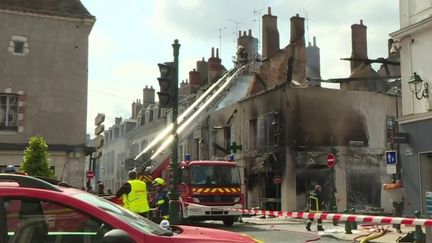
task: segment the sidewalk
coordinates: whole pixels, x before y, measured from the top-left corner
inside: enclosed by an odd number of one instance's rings
[[[311,233],[316,233],[323,237],[334,238],[342,240],[351,241],[351,242],[356,238],[358,243],[362,239],[368,235],[379,229],[387,231],[384,235],[369,241],[369,242],[382,243],[395,243],[399,237],[404,237],[409,232],[414,230],[414,226],[401,226],[402,233],[398,233],[390,224],[378,224],[362,225],[358,224],[357,230],[352,230],[352,234],[345,234],[345,222],[338,222],[338,226],[334,226],[331,221],[323,221],[323,226],[326,231],[316,231],[316,220],[314,220]],[[309,232],[305,230],[306,219],[299,219],[283,217],[269,218],[271,217],[261,218],[258,216],[253,216],[251,217],[244,217],[243,220],[245,224],[274,225],[274,228],[285,230],[300,232]]]

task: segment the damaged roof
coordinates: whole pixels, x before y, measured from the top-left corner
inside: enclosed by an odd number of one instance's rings
[[[7,10],[40,14],[55,16],[69,17],[76,18],[88,18],[95,19],[85,7],[80,0],[0,0],[0,9]]]

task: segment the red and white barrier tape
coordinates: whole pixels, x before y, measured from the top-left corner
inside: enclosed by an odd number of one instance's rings
[[[269,216],[274,216],[295,218],[314,219],[319,219],[336,221],[363,222],[368,222],[388,224],[420,225],[423,226],[432,226],[432,219],[412,218],[393,217],[377,216],[362,215],[342,214],[335,213],[315,212],[296,212],[276,211],[256,209],[238,209],[228,208],[225,210],[232,210],[241,212],[244,214],[253,214]],[[188,203],[189,205],[212,208],[211,206],[207,206],[196,204]]]

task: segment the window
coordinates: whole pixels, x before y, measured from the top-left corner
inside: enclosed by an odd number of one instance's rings
[[[257,124],[258,124],[257,119],[251,119],[253,120],[249,120],[249,148],[251,149],[255,149],[257,145],[257,143],[258,127]]]
[[[103,223],[80,211],[47,201],[42,201],[35,199],[13,198],[6,198],[4,204],[7,219],[8,242],[91,242],[99,242],[105,233],[112,229],[109,225]]]
[[[8,51],[10,52],[14,55],[20,56],[24,56],[29,53],[29,46],[27,37],[15,35],[12,35],[10,40],[9,43]]]
[[[24,54],[24,42],[22,41],[14,41],[14,52],[20,54]]]
[[[18,95],[12,94],[0,94],[0,130],[8,130],[17,131],[18,127]]]
[[[152,110],[150,110],[149,115],[149,122],[152,122],[154,119],[154,111]]]

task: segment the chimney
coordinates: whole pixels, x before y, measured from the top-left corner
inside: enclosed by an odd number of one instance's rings
[[[146,108],[151,104],[155,104],[155,91],[153,87],[148,88],[147,84],[143,90],[143,107]]]
[[[314,79],[321,79],[320,72],[320,51],[319,47],[316,46],[316,38],[314,35],[313,40],[313,44],[309,43],[308,47],[306,48],[307,56],[307,67],[313,71],[308,77]]]
[[[364,25],[362,20],[360,20],[360,24],[354,24],[351,26],[352,32],[352,51],[351,58],[354,58],[367,59],[367,27]],[[360,65],[364,61],[351,61],[351,72]]]
[[[212,56],[208,59],[208,79],[207,77],[208,82],[212,82],[217,79],[221,71],[221,59],[215,57],[214,54],[214,47],[212,47],[211,52]]]
[[[304,21],[305,19],[296,14],[296,16],[292,17],[291,18],[291,31],[290,42],[297,42],[297,44],[299,40],[303,39],[303,43],[305,42],[304,39]]]
[[[136,118],[136,102],[134,102],[136,101],[132,102],[131,109],[131,118],[134,119]]]
[[[197,61],[196,67],[197,65],[197,71],[199,72],[200,76],[200,84],[203,85],[207,84],[208,76],[208,64],[203,57],[201,61]]]
[[[262,54],[263,58],[266,58],[272,55],[277,51],[280,49],[279,44],[279,33],[277,27],[277,17],[271,15],[271,9],[269,6],[268,10],[268,14],[267,15],[263,15],[262,20]]]
[[[196,69],[193,69],[193,70],[189,72],[189,77],[190,83],[189,81],[191,88],[191,92],[194,93],[195,93],[196,90],[199,89],[200,85],[200,76],[199,72],[196,71]]]
[[[216,48],[216,58],[219,59],[219,48]]]
[[[294,58],[293,67],[292,80],[296,80],[302,87],[307,87],[308,85],[306,78],[307,54],[305,45],[304,30],[304,21],[305,19],[296,14],[296,16],[290,18],[291,23],[290,44],[292,48],[292,57]]]
[[[122,117],[115,117],[115,125],[120,125],[122,121]]]

